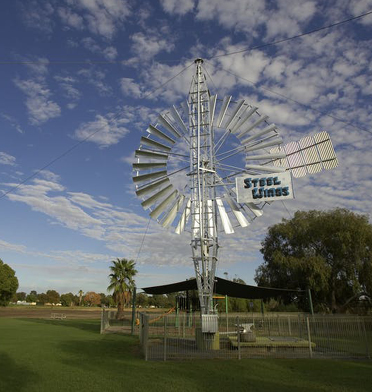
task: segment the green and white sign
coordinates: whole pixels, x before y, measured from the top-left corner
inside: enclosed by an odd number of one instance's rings
[[[237,203],[257,203],[263,201],[270,201],[290,199],[294,199],[292,184],[291,173],[287,171],[282,173],[275,173],[256,176],[252,176],[236,177]]]

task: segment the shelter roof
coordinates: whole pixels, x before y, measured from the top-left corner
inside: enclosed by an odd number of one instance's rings
[[[222,295],[227,295],[231,297],[251,299],[259,299],[274,298],[284,294],[293,293],[301,294],[305,292],[305,290],[294,290],[254,286],[238,283],[228,280],[216,277],[215,282],[214,293]],[[193,290],[197,290],[197,286],[196,279],[192,279],[166,285],[147,287],[142,289],[148,294],[166,294],[183,291]]]

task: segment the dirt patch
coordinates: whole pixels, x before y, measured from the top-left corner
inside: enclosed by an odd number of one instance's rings
[[[101,319],[101,308],[82,308],[48,307],[41,306],[29,307],[22,307],[18,306],[16,307],[0,307],[0,317],[17,318],[34,318],[49,319],[52,313],[61,313],[65,314],[67,319]]]

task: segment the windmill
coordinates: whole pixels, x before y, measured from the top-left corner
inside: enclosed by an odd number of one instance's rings
[[[299,177],[336,167],[338,163],[329,135],[324,132],[284,145],[275,124],[270,123],[268,116],[259,112],[257,107],[250,104],[244,99],[236,101],[230,95],[220,99],[209,91],[203,69],[203,60],[197,58],[188,98],[178,106],[173,106],[159,115],[155,123],[148,126],[146,136],[141,137],[140,146],[135,152],[136,162],[132,165],[135,172],[133,179],[136,186],[136,195],[142,199],[142,206],[150,211],[150,216],[164,227],[175,226],[175,233],[180,234],[190,225],[192,256],[197,284],[202,318],[207,324],[209,316],[213,314],[213,291],[219,246],[218,237],[220,227],[228,234],[233,234],[236,226],[246,227],[263,214],[263,208],[274,201],[293,198],[292,177]],[[187,181],[183,184],[178,180],[181,173],[186,174]]]

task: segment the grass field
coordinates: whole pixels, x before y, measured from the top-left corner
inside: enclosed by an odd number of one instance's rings
[[[351,362],[347,361],[317,360],[276,360],[272,359],[254,360],[201,360],[185,362],[146,362],[142,359],[136,337],[120,335],[99,335],[99,320],[84,320],[69,319],[61,321],[31,318],[25,319],[0,317],[0,391],[16,392],[21,391],[36,392],[51,391],[103,391],[208,391],[219,392],[232,390],[239,391],[299,391],[303,392],[318,391],[371,391],[372,379],[372,361]]]

